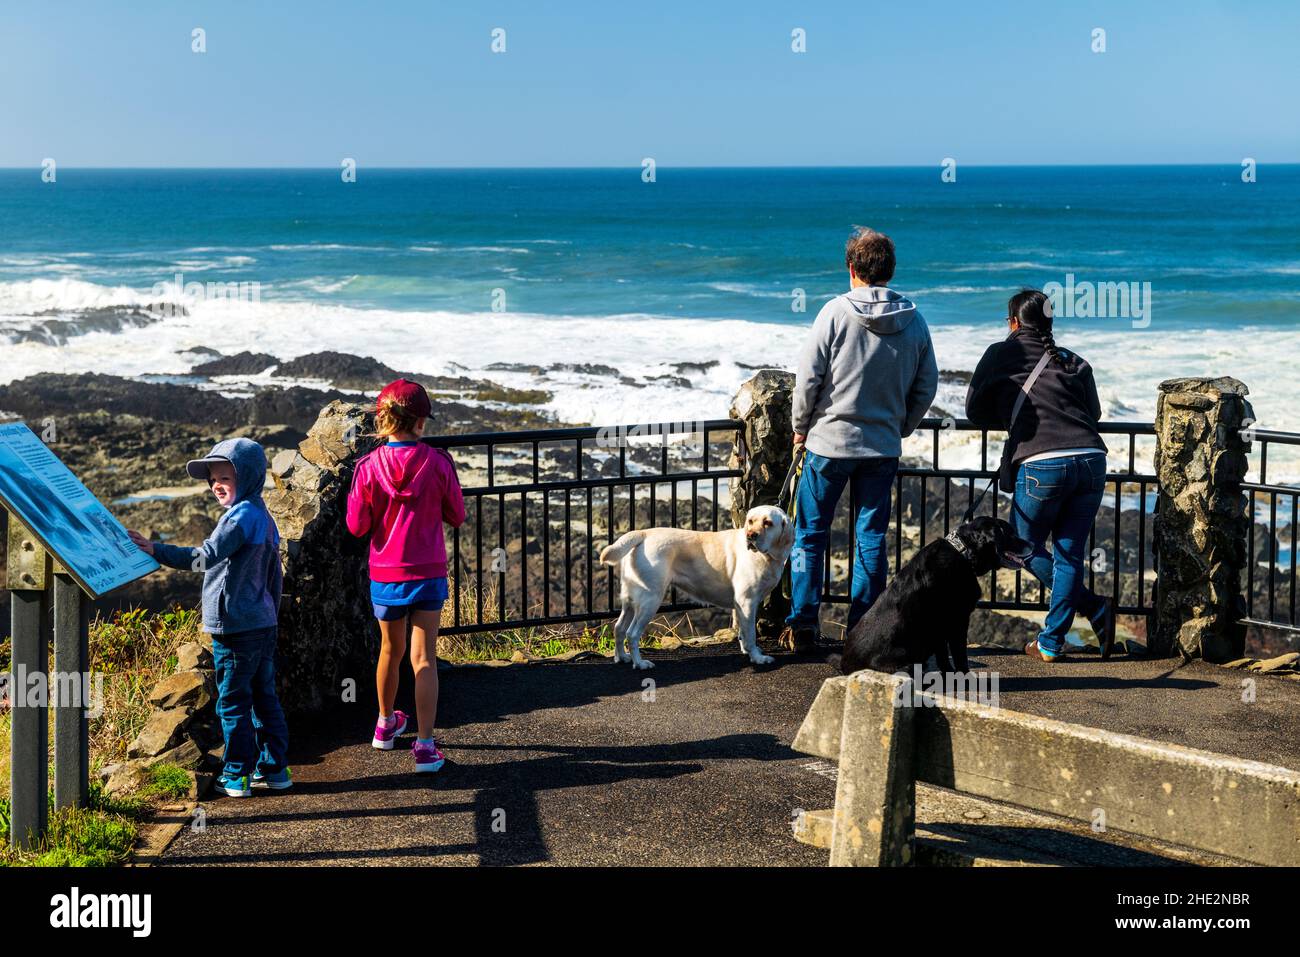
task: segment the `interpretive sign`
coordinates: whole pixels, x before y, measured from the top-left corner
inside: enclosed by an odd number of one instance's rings
[[[132,543],[125,529],[28,426],[22,423],[0,424],[0,500],[27,528],[50,554],[91,598],[97,598],[160,567],[156,561]]]

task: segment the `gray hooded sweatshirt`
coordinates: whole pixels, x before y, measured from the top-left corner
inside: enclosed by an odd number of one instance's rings
[[[202,619],[204,630],[215,635],[228,635],[276,626],[282,587],[278,529],[262,498],[267,463],[261,445],[244,437],[217,443],[207,457],[225,458],[234,465],[236,473],[236,499],[217,523],[211,536],[198,549],[154,543],[154,557],[165,566],[203,572]]]
[[[799,357],[792,412],[794,431],[807,434],[806,448],[813,453],[835,459],[895,457],[901,455],[901,438],[911,434],[926,414],[937,391],[938,372],[927,324],[913,303],[902,294],[883,286],[862,286],[831,300],[820,311]]]

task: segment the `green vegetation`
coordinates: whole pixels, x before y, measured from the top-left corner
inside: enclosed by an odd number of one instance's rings
[[[136,838],[139,820],[148,812],[150,805],[141,798],[116,799],[106,796],[98,782],[92,782],[88,808],[53,810],[52,799],[47,833],[40,846],[31,851],[13,851],[9,849],[10,831],[9,800],[0,798],[0,866],[110,866],[122,863],[127,859]]]
[[[176,608],[169,612],[152,614],[143,609],[133,609],[115,614],[110,620],[94,622],[90,635],[91,672],[105,675],[103,713],[90,724],[92,769],[125,759],[127,747],[143,727],[152,710],[146,697],[159,681],[175,672],[178,646],[199,639],[201,617],[197,610]]]
[[[191,782],[189,774],[184,768],[172,763],[164,763],[155,766],[148,771],[146,784],[141,790],[141,795],[170,800],[186,796],[189,792]]]
[[[156,801],[173,800],[189,792],[189,778],[184,770],[172,764],[152,768],[140,794],[124,799],[105,796],[97,773],[101,767],[124,759],[129,742],[137,735],[152,710],[146,697],[157,682],[175,671],[178,646],[199,639],[199,612],[180,608],[156,615],[137,608],[92,622],[90,633],[91,674],[103,675],[103,712],[90,721],[90,751],[92,774],[89,805],[82,809],[52,810],[52,752],[50,769],[51,806],[47,836],[36,852],[10,852],[10,713],[0,713],[0,866],[109,866],[125,861],[134,842],[139,821],[149,814]],[[9,671],[10,653],[8,640],[0,645],[0,671]]]
[[[509,659],[518,651],[529,657],[548,657],[574,651],[594,651],[602,653],[613,653],[613,628],[609,623],[567,633],[539,628],[524,628],[497,632],[439,637],[438,656],[448,661],[469,662]]]
[[[502,386],[494,388],[480,389],[472,396],[475,400],[507,403],[515,405],[540,405],[549,402],[552,397],[552,393],[542,390],[514,389]]]

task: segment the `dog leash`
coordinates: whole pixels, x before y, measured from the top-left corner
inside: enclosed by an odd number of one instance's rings
[[[795,493],[801,476],[806,450],[802,445],[797,452],[793,454],[791,464],[783,481],[776,506],[793,518],[794,514],[793,508],[795,500]]]
[[[801,478],[806,450],[802,445],[792,456],[791,464],[784,479],[778,499],[777,506],[787,513],[789,519],[793,524],[796,520],[797,504],[796,491]],[[781,594],[787,599],[792,598],[792,567],[788,561],[782,573],[781,584]]]

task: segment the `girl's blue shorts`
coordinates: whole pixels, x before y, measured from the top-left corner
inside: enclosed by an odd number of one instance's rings
[[[413,610],[428,611],[441,611],[448,596],[448,583],[445,577],[389,583],[371,581],[370,596],[375,617],[382,621],[392,621],[404,618]]]

